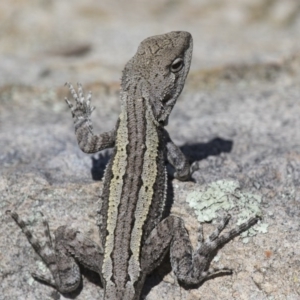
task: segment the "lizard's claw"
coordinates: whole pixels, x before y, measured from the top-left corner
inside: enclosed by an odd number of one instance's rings
[[[74,100],[75,100],[75,104],[72,104],[70,100],[66,97],[65,100],[71,110],[72,114],[73,117],[75,122],[79,119],[89,119],[95,107],[91,106],[92,94],[90,91],[85,99],[84,94],[82,86],[80,83],[77,83],[78,91],[75,90],[71,83],[67,82],[66,83],[65,85],[67,85]]]
[[[68,86],[74,100],[76,100],[77,104],[79,102],[79,98],[74,88],[71,83],[67,82],[66,82],[65,86],[66,85]],[[81,87],[81,91],[82,93],[82,89]]]
[[[65,100],[68,105],[71,110],[73,106],[73,104],[67,99],[69,98],[65,97]]]

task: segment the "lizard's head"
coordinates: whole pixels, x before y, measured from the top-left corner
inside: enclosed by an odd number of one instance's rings
[[[122,90],[127,91],[129,95],[136,99],[139,98],[144,98],[147,102],[152,111],[156,123],[163,125],[167,125],[168,118],[175,103],[183,88],[186,77],[189,71],[192,55],[192,49],[193,45],[191,33],[180,31],[175,31],[169,33],[150,37],[141,42],[135,55],[127,64],[123,72],[122,83]]]

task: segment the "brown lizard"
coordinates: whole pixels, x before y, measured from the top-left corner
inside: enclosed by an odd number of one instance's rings
[[[79,231],[66,226],[59,227],[55,232],[55,243],[52,243],[47,221],[43,222],[48,241],[43,247],[27,227],[24,221],[14,212],[10,214],[24,232],[32,246],[46,264],[51,272],[51,277],[34,273],[34,277],[48,283],[62,293],[67,293],[77,289],[81,279],[78,262],[99,274],[104,287],[104,300],[139,299],[146,276],[159,266],[165,256],[169,251],[172,269],[180,282],[187,285],[195,285],[214,275],[215,271],[209,271],[209,265],[217,249],[256,223],[259,218],[253,217],[225,234],[220,234],[227,224],[230,216],[224,217],[220,225],[204,242],[201,238],[197,250],[193,249],[182,219],[173,215],[163,218],[166,195],[167,178],[165,158],[173,165],[176,171],[175,176],[182,181],[190,178],[190,167],[189,163],[178,147],[173,143],[164,127],[167,123],[171,111],[183,88],[190,66],[192,55],[192,38],[189,33],[177,31],[148,38],[142,41],[134,57],[127,63],[123,72],[121,87],[121,113],[114,130],[98,135],[94,135],[90,117],[94,108],[91,105],[91,92],[85,99],[80,83],[76,92],[70,83],[68,85],[75,101],[75,106],[67,98],[66,100],[72,112],[77,140],[81,150],[87,153],[94,153],[109,147],[114,147],[114,151],[106,169],[100,202],[101,206],[97,212],[99,231],[101,242],[99,246]]]

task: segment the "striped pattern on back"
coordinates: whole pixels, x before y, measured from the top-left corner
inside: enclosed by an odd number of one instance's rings
[[[142,241],[161,219],[165,198],[166,175],[164,163],[163,136],[162,129],[153,124],[151,113],[144,99],[126,99],[119,120],[116,139],[115,154],[106,172],[110,176],[106,176],[102,196],[108,198],[101,200],[109,202],[107,206],[102,209],[101,214],[107,221],[106,226],[107,230],[104,247],[105,251],[102,268],[102,276],[106,283],[106,291],[109,295],[114,289],[120,292],[125,288],[133,290],[133,285],[140,277],[140,253]],[[163,187],[157,190],[157,186]],[[154,201],[157,197],[161,198]]]

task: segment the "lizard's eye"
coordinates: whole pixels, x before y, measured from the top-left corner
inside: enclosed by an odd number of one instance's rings
[[[171,72],[175,73],[180,71],[182,69],[183,65],[184,65],[183,60],[182,58],[176,58],[173,62],[171,66]]]

